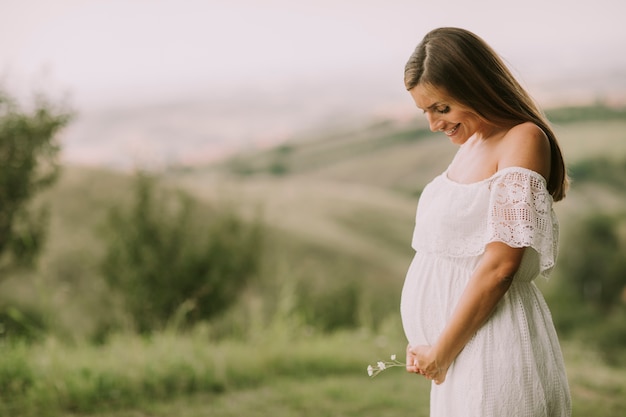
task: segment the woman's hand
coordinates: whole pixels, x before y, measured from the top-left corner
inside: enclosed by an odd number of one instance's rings
[[[407,372],[414,373],[422,374],[422,372],[417,365],[418,365],[418,361],[416,356],[412,349],[411,345],[408,345],[406,349],[406,368]]]
[[[445,381],[446,376],[449,365],[443,366],[438,362],[433,349],[431,346],[421,345],[412,347],[407,345],[406,366],[407,371],[420,374],[434,381],[438,385]]]

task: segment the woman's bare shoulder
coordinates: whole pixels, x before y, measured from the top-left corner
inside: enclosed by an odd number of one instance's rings
[[[514,166],[526,168],[537,172],[547,179],[550,173],[550,144],[547,136],[540,127],[531,122],[524,122],[513,127],[506,133],[501,142],[500,157],[498,163],[498,169]]]

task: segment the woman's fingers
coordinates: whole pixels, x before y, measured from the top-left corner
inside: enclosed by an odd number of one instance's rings
[[[407,372],[416,373],[418,372],[418,363],[410,345],[408,345],[406,351],[406,368]]]
[[[448,371],[439,369],[436,373],[436,374],[431,376],[433,377],[428,379],[432,379],[434,383],[438,385],[442,384],[445,381],[447,372]]]
[[[408,372],[418,373],[420,372],[417,361],[415,359],[409,358],[408,357],[406,364],[406,368]]]

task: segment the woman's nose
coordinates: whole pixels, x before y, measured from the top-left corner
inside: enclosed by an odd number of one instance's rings
[[[430,114],[426,116],[429,124],[429,127],[432,132],[436,132],[439,131],[443,124],[441,120],[435,115]]]

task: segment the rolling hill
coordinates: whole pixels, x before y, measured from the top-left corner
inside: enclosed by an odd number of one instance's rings
[[[240,154],[207,166],[174,168],[160,174],[166,185],[184,188],[206,204],[230,204],[250,216],[262,216],[273,236],[267,250],[275,262],[266,273],[273,291],[279,291],[285,280],[291,279],[321,297],[330,290],[350,291],[350,284],[365,294],[359,303],[386,314],[395,312],[398,294],[412,253],[410,242],[417,199],[425,184],[448,165],[456,149],[445,137],[430,132],[420,123],[378,122],[358,129],[329,133],[315,137],[294,139],[269,149]],[[4,297],[51,315],[52,324],[68,334],[90,334],[99,320],[116,320],[114,298],[99,276],[98,264],[103,250],[99,232],[109,207],[125,203],[131,193],[131,178],[126,174],[90,167],[67,166],[58,184],[43,196],[52,206],[50,238],[38,271],[28,274],[31,279],[14,278],[0,284]],[[554,124],[568,164],[574,168],[580,163],[601,158],[617,162],[626,160],[626,116],[603,117],[597,112],[592,117],[587,112],[569,119],[561,113]],[[575,176],[568,198],[556,205],[564,238],[581,215],[598,211],[618,212],[626,210],[626,190],[589,178],[579,182]]]

